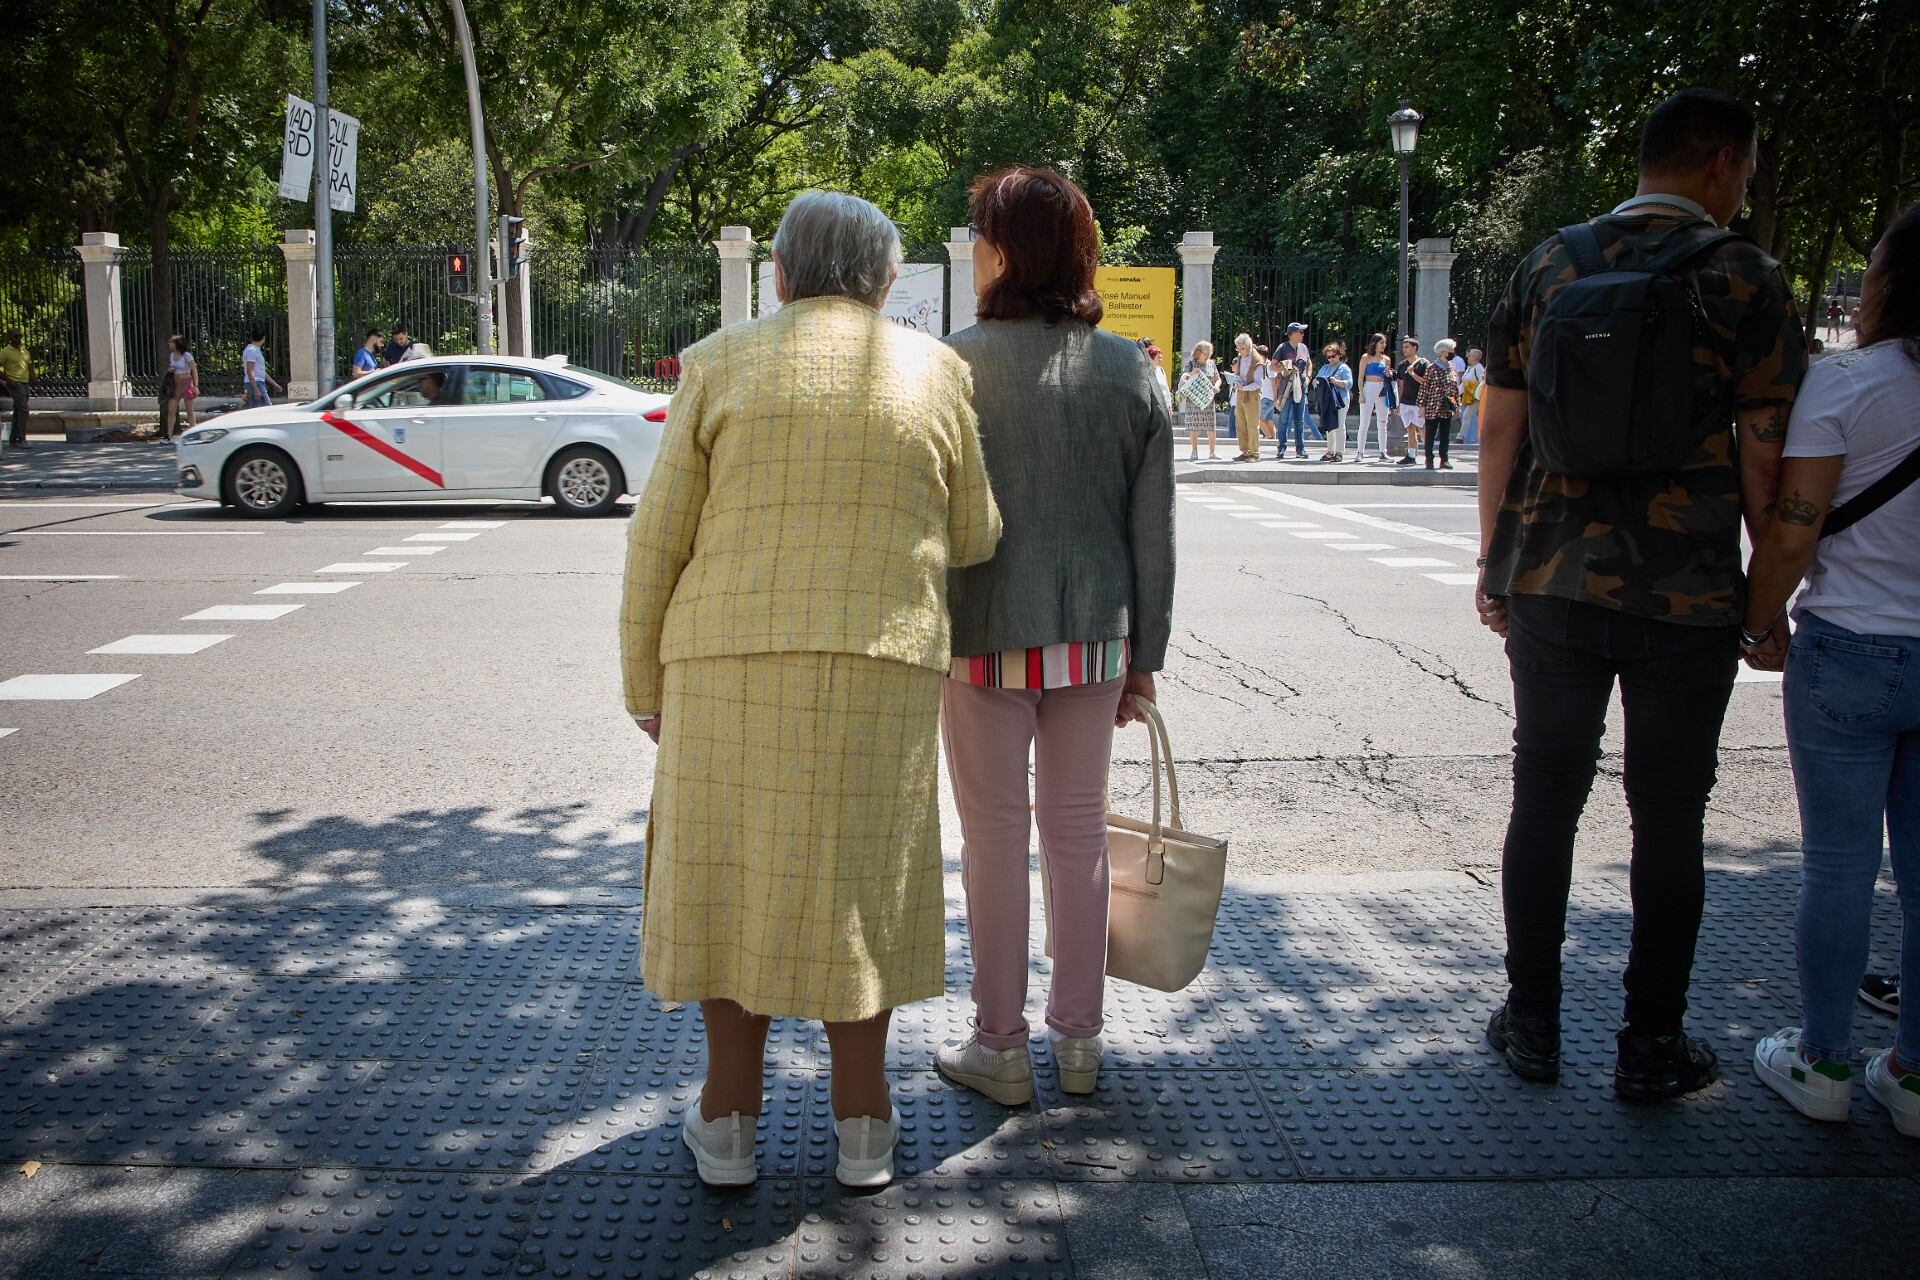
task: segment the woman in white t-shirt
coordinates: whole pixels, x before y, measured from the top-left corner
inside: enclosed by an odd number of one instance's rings
[[[1760,1077],[1804,1114],[1818,1120],[1845,1121],[1855,1073],[1851,1015],[1868,960],[1870,921],[1885,829],[1904,920],[1900,986],[1920,982],[1920,483],[1884,496],[1920,462],[1920,204],[1900,216],[1877,246],[1862,286],[1861,348],[1816,361],[1801,387],[1789,423],[1776,517],[1753,555],[1742,644],[1753,666],[1778,669],[1783,657],[1786,733],[1801,815],[1804,864],[1796,930],[1803,1023],[1762,1040],[1754,1056]],[[1900,1133],[1920,1138],[1920,1013],[1901,1010],[1894,1049],[1870,1056],[1862,1073],[1867,1093],[1890,1111]],[[1782,654],[1780,614],[1804,574],[1806,587],[1793,611],[1795,633]]]
[[[197,363],[192,353],[191,342],[178,333],[169,338],[168,370],[170,381],[166,402],[162,407],[160,440],[165,442],[196,425]]]

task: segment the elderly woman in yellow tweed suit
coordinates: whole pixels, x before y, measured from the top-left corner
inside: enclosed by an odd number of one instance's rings
[[[751,1182],[769,1016],[825,1021],[833,1059],[832,1095],[843,1183],[876,1186],[889,1180],[896,1127],[883,1067],[891,1008],[944,992],[944,909],[936,778],[941,678],[950,661],[946,571],[990,558],[1001,528],[981,458],[967,366],[947,348],[878,314],[900,264],[898,232],[876,207],[850,196],[809,192],[790,206],[773,241],[781,310],[715,334],[687,351],[656,465],[630,526],[621,626],[627,709],[659,743],[645,870],[643,979],[662,1000],[701,1002],[710,1069],[682,1130],[704,1180],[719,1186]]]

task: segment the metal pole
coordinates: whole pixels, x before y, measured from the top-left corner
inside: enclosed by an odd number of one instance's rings
[[[1402,154],[1398,157],[1400,186],[1398,283],[1398,319],[1399,337],[1403,342],[1408,336],[1407,317],[1408,305],[1409,167],[1408,156]]]
[[[476,343],[479,354],[493,355],[493,303],[489,246],[490,235],[484,121],[472,42],[463,0],[450,0],[466,86],[473,155],[475,198],[475,239],[471,260],[473,296],[478,310]]]
[[[313,86],[315,109],[315,172],[313,190],[315,245],[315,306],[314,345],[317,394],[325,395],[334,385],[335,338],[335,306],[333,282],[333,237],[330,183],[330,117],[328,84],[326,0],[311,0]]]

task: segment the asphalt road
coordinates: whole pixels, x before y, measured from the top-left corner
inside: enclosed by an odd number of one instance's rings
[[[348,887],[403,899],[409,892],[629,893],[637,885],[653,751],[620,706],[616,628],[623,522],[566,520],[547,508],[511,504],[334,506],[264,524],[158,494],[11,489],[0,503],[0,889],[70,888],[84,901],[112,901],[116,890]],[[1476,624],[1470,602],[1475,516],[1467,490],[1181,485],[1177,630],[1161,693],[1178,756],[1186,825],[1230,838],[1237,873],[1494,870],[1506,811],[1510,696],[1500,644]],[[1776,682],[1737,686],[1709,833],[1718,860],[1746,867],[1798,848]],[[1583,868],[1617,873],[1628,849],[1615,731],[1580,843]],[[1114,781],[1116,807],[1145,810],[1145,741],[1137,730],[1122,739]],[[93,652],[133,637],[199,636],[123,647],[207,646],[183,653]],[[277,617],[194,616],[207,609],[296,605]],[[25,676],[95,677],[93,697],[87,681],[8,683]],[[284,584],[319,584],[327,594],[264,593]]]

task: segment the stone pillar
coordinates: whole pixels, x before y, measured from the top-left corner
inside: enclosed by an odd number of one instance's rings
[[[83,263],[83,288],[86,311],[89,372],[87,398],[89,410],[116,411],[131,393],[127,375],[126,340],[122,293],[121,243],[116,233],[85,232],[77,251]]]
[[[950,228],[949,241],[946,246],[950,261],[948,279],[948,332],[953,333],[977,323],[977,300],[974,289],[973,244],[972,231],[967,227]]]
[[[1413,270],[1413,335],[1420,340],[1422,353],[1431,356],[1435,342],[1450,335],[1450,271],[1458,255],[1452,251],[1450,237],[1429,237],[1416,242],[1411,258]]]
[[[289,372],[286,395],[291,402],[309,401],[318,394],[316,339],[316,263],[315,232],[311,229],[285,230],[281,248],[286,261],[288,310]]]
[[[1211,340],[1213,297],[1213,270],[1218,251],[1211,231],[1188,231],[1177,249],[1182,265],[1181,351],[1170,354],[1170,368],[1181,369],[1196,343]]]
[[[753,255],[755,247],[750,228],[742,226],[723,226],[720,230],[720,239],[712,243],[720,257],[721,325],[725,327],[748,320],[752,315]]]

